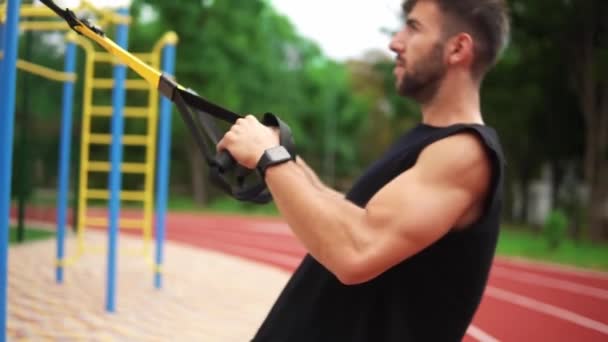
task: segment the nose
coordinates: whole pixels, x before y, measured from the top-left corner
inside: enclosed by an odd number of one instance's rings
[[[405,50],[405,42],[404,38],[403,31],[397,31],[393,36],[389,45],[389,49],[394,52],[398,54],[402,54]]]

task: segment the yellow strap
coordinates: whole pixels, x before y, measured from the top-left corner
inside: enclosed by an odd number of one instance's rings
[[[106,37],[100,35],[84,25],[80,25],[73,28],[85,36],[95,41],[111,54],[117,57],[139,75],[156,88],[158,88],[161,73],[143,62],[133,55],[119,46],[114,42]]]

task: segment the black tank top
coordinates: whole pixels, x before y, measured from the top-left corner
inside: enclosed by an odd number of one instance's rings
[[[485,146],[493,165],[491,188],[483,214],[475,223],[466,229],[449,233],[432,245],[368,282],[352,286],[343,285],[336,277],[309,255],[306,256],[289,281],[252,341],[291,342],[348,342],[461,341],[480,302],[488,277],[498,237],[504,167],[504,158],[496,132],[488,126],[460,124],[446,127],[437,127],[419,124],[395,142],[383,156],[370,166],[347,195],[348,199],[362,208],[377,191],[394,178],[414,165],[421,151],[430,144],[451,135],[464,132],[475,132]]]

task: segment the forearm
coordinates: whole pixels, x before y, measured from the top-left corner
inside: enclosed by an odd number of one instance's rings
[[[296,159],[296,163],[300,168],[300,169],[311,183],[314,187],[323,192],[341,198],[345,195],[327,186],[321,181],[317,175],[308,165],[303,159],[298,156]]]
[[[355,257],[365,245],[366,238],[362,226],[366,211],[334,193],[312,185],[308,177],[296,163],[289,162],[284,164],[269,168],[266,173],[266,181],[278,208],[295,234],[305,246],[312,256],[331,271],[338,276],[348,267],[348,263],[356,259]]]

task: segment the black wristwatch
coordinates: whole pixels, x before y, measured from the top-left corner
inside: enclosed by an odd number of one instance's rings
[[[292,157],[286,148],[281,145],[279,145],[268,149],[267,148],[259,160],[256,167],[263,179],[266,171],[270,166],[276,165],[292,160]]]

